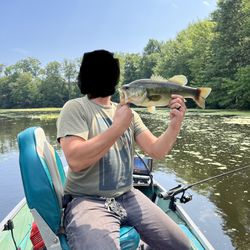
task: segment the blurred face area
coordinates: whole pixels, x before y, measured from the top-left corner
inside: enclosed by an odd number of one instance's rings
[[[86,94],[91,98],[104,97],[113,95],[115,93],[116,87],[119,81],[120,73],[119,61],[114,57],[113,53],[109,52],[105,50],[94,50],[96,51],[89,52],[84,54],[78,77],[78,85],[80,89],[82,94]]]

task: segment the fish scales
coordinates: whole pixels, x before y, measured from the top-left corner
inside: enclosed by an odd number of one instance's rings
[[[143,87],[147,89],[150,93],[169,94],[170,96],[173,94],[180,94],[187,97],[192,96],[196,96],[199,94],[199,90],[196,88],[185,86],[183,86],[169,82],[159,82],[155,81],[153,82],[146,82],[145,84],[141,83],[141,87],[143,88]],[[133,86],[132,84],[131,87]]]
[[[170,99],[172,94],[177,94],[182,96],[185,98],[191,98],[196,102],[198,106],[204,108],[205,106],[205,101],[206,97],[210,94],[212,88],[197,88],[186,86],[187,80],[185,76],[181,75],[172,77],[168,80],[160,80],[160,81],[149,79],[140,79],[132,82],[128,84],[122,86],[120,93],[120,103],[132,103],[138,106],[142,106],[147,107],[150,109],[155,106],[164,106],[168,105]]]

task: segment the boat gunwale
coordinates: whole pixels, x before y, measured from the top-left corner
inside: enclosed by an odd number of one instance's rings
[[[182,220],[186,222],[188,226],[192,231],[192,232],[206,249],[207,250],[215,250],[215,249],[208,240],[198,227],[187,213],[182,206],[177,203],[175,203],[177,212],[178,212]],[[154,185],[155,183],[158,187],[158,188],[162,190],[162,192],[166,192],[166,189],[158,182],[154,180]]]
[[[11,219],[12,221],[16,215],[20,212],[23,207],[27,204],[26,199],[25,197],[18,203],[17,204],[3,219],[0,223],[0,231],[1,233],[4,229],[4,225],[8,222],[7,221]]]

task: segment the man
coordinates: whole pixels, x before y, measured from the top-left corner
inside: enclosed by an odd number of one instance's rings
[[[157,139],[146,127],[137,113],[130,109],[128,105],[119,105],[111,102],[111,95],[115,93],[115,89],[119,79],[120,72],[118,60],[114,58],[112,53],[104,50],[98,50],[84,54],[78,78],[78,85],[84,97],[68,101],[64,106],[60,114],[57,125],[58,131],[57,135],[69,166],[65,193],[70,195],[74,198],[67,206],[65,213],[65,227],[70,249],[104,250],[120,249],[119,240],[120,224],[126,224],[135,227],[142,239],[153,249],[189,249],[189,241],[175,223],[164,214],[165,213],[139,191],[133,188],[132,175],[134,147],[135,143],[150,156],[157,159],[165,156],[172,148],[180,131],[186,109],[183,98],[179,96],[172,96],[170,103],[170,122],[166,131]],[[109,205],[107,198],[114,198],[122,212],[118,212]]]

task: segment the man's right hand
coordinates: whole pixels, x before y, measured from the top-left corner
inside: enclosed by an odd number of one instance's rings
[[[112,126],[113,126],[117,129],[122,133],[129,127],[133,118],[133,114],[132,111],[127,104],[121,105],[120,104],[118,105],[113,118],[113,122]]]

